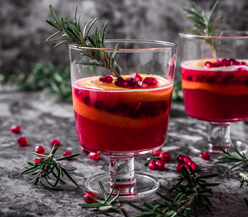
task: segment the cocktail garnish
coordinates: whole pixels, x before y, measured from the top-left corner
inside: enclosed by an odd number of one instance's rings
[[[98,49],[84,50],[86,51],[80,50],[79,52],[88,57],[92,59],[90,63],[88,62],[76,62],[79,64],[92,67],[102,67],[110,71],[112,75],[119,78],[120,77],[119,67],[115,60],[116,52],[119,48],[119,44],[116,45],[113,52],[108,55],[105,51],[100,49],[105,48],[105,38],[106,34],[105,30],[107,25],[107,23],[104,24],[102,32],[98,32],[98,25],[96,28],[94,33],[90,36],[89,34],[92,27],[96,23],[97,18],[87,23],[82,32],[79,23],[81,15],[77,19],[77,4],[74,13],[74,18],[73,22],[69,20],[67,15],[64,20],[63,16],[60,21],[54,10],[51,4],[50,9],[55,21],[53,22],[50,20],[46,20],[46,22],[58,30],[57,32],[52,35],[45,41],[39,43],[58,42],[54,47],[54,48],[59,46],[63,44],[74,44],[80,47],[85,47],[100,48]],[[63,33],[62,38],[60,39],[51,40],[51,39],[61,33]]]
[[[74,154],[64,157],[57,159],[53,158],[58,148],[59,147],[55,144],[49,155],[45,155],[36,153],[32,153],[35,155],[39,157],[41,159],[34,161],[36,162],[35,164],[28,162],[28,164],[32,166],[28,168],[21,173],[22,174],[27,174],[31,173],[33,175],[37,175],[37,177],[28,183],[38,184],[37,183],[39,182],[44,186],[48,188],[55,189],[60,189],[61,191],[61,188],[56,188],[57,184],[60,182],[65,183],[65,181],[61,179],[61,175],[62,176],[66,175],[74,184],[78,186],[78,185],[74,180],[69,174],[68,171],[72,171],[76,169],[76,168],[67,169],[59,163],[60,161],[78,156],[79,154]],[[53,183],[51,182],[52,178],[50,177],[51,175],[55,177],[55,182]],[[46,184],[42,181],[45,180],[47,184]]]
[[[185,31],[195,35],[210,36],[216,36],[215,33],[216,28],[221,25],[219,22],[221,18],[221,16],[217,17],[217,19],[212,22],[211,21],[212,16],[216,7],[219,2],[220,1],[216,1],[216,2],[212,8],[210,13],[208,17],[206,15],[203,10],[201,13],[200,11],[195,3],[192,4],[194,4],[194,8],[188,9],[182,9],[185,11],[189,14],[186,19],[191,20],[195,22],[194,27],[193,29],[186,29]],[[217,52],[220,52],[227,53],[227,51],[219,50],[218,48],[223,45],[225,44],[223,43],[219,43],[218,39],[204,38],[202,39],[208,44],[214,59],[216,60],[218,59],[217,54]],[[222,32],[220,36],[223,34]]]

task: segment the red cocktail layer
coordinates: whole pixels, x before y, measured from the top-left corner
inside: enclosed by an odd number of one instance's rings
[[[75,116],[76,127],[79,141],[82,146],[87,149],[94,152],[100,151],[103,152],[139,152],[153,149],[163,145],[166,135],[168,124],[171,101],[172,93],[172,85],[167,81],[157,76],[158,84],[157,86],[144,89],[132,89],[115,86],[114,83],[108,84],[99,82],[99,78],[94,77],[76,81],[73,87],[73,101]],[[122,76],[126,78],[129,76]]]
[[[248,119],[248,70],[247,66],[234,66],[214,68],[203,68],[206,61],[214,62],[214,60],[204,60],[185,62],[181,64],[182,78],[182,83],[184,98],[184,102],[187,114],[194,118],[206,121],[217,122],[233,122]]]

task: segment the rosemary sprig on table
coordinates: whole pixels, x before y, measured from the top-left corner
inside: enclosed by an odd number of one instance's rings
[[[212,22],[211,21],[212,16],[219,1],[216,1],[216,2],[212,8],[208,18],[203,10],[201,13],[200,11],[195,3],[192,4],[194,4],[194,8],[188,9],[182,9],[185,11],[189,14],[187,18],[185,19],[191,20],[195,23],[193,29],[186,29],[185,31],[195,35],[210,36],[215,36],[215,31],[217,27],[221,25],[220,22],[221,16],[217,17],[217,19]],[[204,41],[208,44],[214,59],[218,60],[217,53],[218,52],[222,52],[227,53],[226,51],[220,50],[218,48],[226,43],[221,43],[216,39],[203,38]]]
[[[230,144],[233,149],[233,150],[238,154],[236,155],[227,150],[222,149],[218,144],[219,149],[224,153],[220,153],[221,155],[219,158],[219,160],[214,162],[214,164],[231,163],[237,163],[226,171],[223,175],[223,176],[227,174],[229,171],[234,170],[234,171],[248,167],[248,155],[247,157],[244,153],[240,153],[233,144],[231,140],[230,139]],[[241,178],[242,176],[240,183],[240,188],[242,187],[244,183],[247,183],[248,186],[248,174],[246,174],[240,173]],[[248,201],[245,197],[244,200],[248,207]]]
[[[107,25],[107,23],[104,24],[102,32],[98,32],[98,25],[90,37],[90,34],[89,34],[92,27],[96,22],[97,18],[87,23],[82,32],[80,26],[80,15],[77,19],[77,4],[74,13],[74,21],[69,21],[68,15],[64,18],[59,19],[54,10],[51,4],[50,9],[53,17],[55,21],[53,22],[50,20],[46,20],[46,22],[58,30],[58,31],[53,34],[45,41],[40,43],[59,42],[53,47],[57,47],[63,44],[74,44],[78,47],[84,47],[101,48],[99,49],[80,49],[79,51],[82,55],[90,58],[92,60],[89,62],[77,62],[80,64],[90,67],[102,67],[110,71],[113,76],[120,77],[120,72],[119,67],[115,60],[116,52],[119,48],[119,44],[115,45],[114,51],[109,54],[104,51],[105,45],[105,40],[106,34],[105,30]],[[57,39],[51,40],[52,38],[56,36],[61,33],[63,33],[61,39]]]
[[[67,171],[71,171],[76,170],[76,168],[72,168],[70,169],[66,168],[59,163],[61,161],[66,159],[75,157],[81,154],[75,154],[64,157],[57,159],[53,158],[58,148],[55,144],[49,155],[45,155],[34,153],[33,154],[37,156],[43,160],[35,164],[28,162],[28,163],[31,167],[28,168],[24,170],[21,174],[29,174],[36,175],[38,176],[29,182],[30,183],[36,184],[40,182],[42,185],[48,188],[61,190],[61,188],[56,188],[57,184],[60,182],[65,183],[65,181],[60,176],[64,177],[66,175],[74,184],[78,186],[78,185],[70,175]],[[51,174],[55,179],[54,183],[50,182],[52,181]],[[46,181],[46,184],[43,182]]]
[[[144,213],[138,216],[144,217],[147,216],[154,216],[158,217],[167,216],[175,217],[188,216],[192,213],[198,217],[196,207],[203,205],[211,212],[210,208],[211,204],[209,197],[213,197],[213,193],[211,187],[219,185],[219,183],[209,183],[204,179],[212,178],[218,176],[218,174],[214,174],[202,176],[196,176],[196,172],[201,170],[193,171],[192,169],[188,170],[183,166],[180,171],[183,177],[179,178],[177,183],[169,190],[172,191],[173,189],[176,196],[172,199],[167,197],[158,192],[155,193],[166,201],[162,202],[159,202],[155,200],[153,201],[157,204],[154,206],[145,202],[142,204],[147,208],[142,208],[132,203],[128,202],[128,204]]]

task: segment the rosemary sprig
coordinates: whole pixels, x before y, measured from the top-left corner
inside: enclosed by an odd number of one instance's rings
[[[185,31],[195,35],[210,36],[215,36],[215,29],[222,24],[220,24],[221,16],[217,17],[212,23],[211,19],[217,5],[218,5],[219,1],[216,1],[216,2],[212,8],[208,18],[203,10],[201,13],[200,11],[195,3],[192,4],[194,4],[194,8],[188,9],[182,9],[185,11],[189,14],[186,19],[191,20],[195,23],[193,29],[186,29]],[[227,43],[221,43],[216,39],[203,38],[206,43],[208,44],[214,59],[216,60],[218,59],[217,55],[217,51],[218,52],[228,53],[226,51],[220,50],[218,48]],[[220,37],[223,34],[221,33]]]
[[[230,139],[230,144],[233,149],[237,154],[238,155],[233,154],[228,150],[226,150],[222,149],[218,144],[219,149],[224,153],[220,153],[221,155],[219,158],[219,160],[214,162],[214,164],[229,163],[237,163],[226,171],[223,175],[223,176],[227,174],[229,171],[234,170],[234,171],[248,167],[248,155],[247,157],[244,153],[240,153],[233,144],[231,140]],[[242,176],[240,183],[240,188],[242,187],[244,183],[247,183],[248,186],[248,174],[246,174],[240,173],[241,178]],[[248,201],[245,197],[244,200],[248,207]]]
[[[70,175],[67,171],[71,171],[76,170],[76,168],[72,168],[70,169],[66,168],[59,163],[61,161],[66,159],[75,157],[81,154],[75,154],[60,158],[56,160],[54,156],[58,148],[58,146],[54,145],[49,155],[45,155],[34,153],[33,154],[37,156],[43,160],[35,164],[28,162],[28,164],[32,166],[24,170],[21,174],[29,174],[36,175],[38,176],[29,182],[30,183],[36,184],[40,182],[42,185],[48,188],[61,190],[61,188],[56,188],[57,184],[60,182],[65,183],[65,181],[60,176],[64,177],[66,175],[74,184],[78,186],[78,185]],[[55,181],[51,182],[52,181],[51,174],[55,179]],[[46,184],[44,182],[45,180]]]
[[[200,170],[194,171],[190,168],[190,171],[183,166],[180,171],[183,177],[179,178],[177,183],[169,190],[172,191],[173,189],[176,196],[172,199],[167,197],[158,192],[155,193],[166,201],[162,203],[155,200],[153,201],[157,204],[154,206],[145,202],[143,204],[146,208],[142,208],[130,202],[126,202],[134,208],[144,213],[138,216],[143,217],[147,216],[166,217],[176,217],[189,216],[192,212],[196,216],[198,216],[196,208],[198,204],[200,208],[202,204],[204,206],[211,212],[210,208],[211,204],[209,197],[213,197],[213,193],[211,187],[219,185],[219,183],[209,183],[204,179],[212,178],[218,176],[218,174],[214,174],[202,176],[196,176],[195,172],[201,171]]]
[[[54,10],[51,4],[50,6],[50,10],[55,21],[53,22],[50,20],[46,20],[46,22],[58,30],[49,37],[48,37],[46,41],[40,42],[41,43],[58,42],[54,47],[54,48],[59,46],[63,44],[74,44],[80,47],[88,47],[101,48],[99,49],[83,50],[83,49],[79,51],[82,55],[90,58],[92,60],[89,62],[76,62],[79,64],[90,67],[102,67],[110,71],[113,76],[120,77],[120,72],[119,67],[115,60],[116,52],[119,48],[119,44],[115,45],[114,51],[109,54],[104,51],[105,45],[105,40],[106,34],[105,30],[107,25],[107,23],[104,24],[102,32],[98,32],[98,25],[94,32],[90,36],[90,30],[97,20],[97,18],[87,23],[82,32],[80,26],[80,17],[82,16],[77,17],[77,6],[76,4],[74,15],[74,21],[69,21],[68,15],[64,18],[59,19]],[[63,33],[60,39],[56,39],[52,40],[56,35]]]

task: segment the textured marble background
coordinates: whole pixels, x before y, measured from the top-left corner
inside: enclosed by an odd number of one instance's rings
[[[184,8],[188,8],[192,6],[192,0],[79,0],[0,0],[0,18],[1,22],[0,41],[0,72],[17,73],[21,70],[27,70],[37,62],[43,61],[60,65],[64,65],[69,63],[68,52],[66,44],[54,50],[52,44],[46,45],[38,45],[38,42],[45,40],[49,36],[56,31],[45,22],[46,19],[52,19],[49,8],[49,4],[52,4],[59,17],[67,15],[72,18],[75,5],[78,4],[78,14],[82,14],[81,21],[81,27],[87,22],[97,17],[99,18],[98,24],[101,28],[105,22],[108,22],[107,33],[107,38],[133,38],[146,39],[167,40],[179,44],[178,32],[182,31],[187,27],[192,26],[190,21],[185,20],[186,13],[181,10]],[[223,15],[222,21],[227,29],[244,30],[248,29],[248,24],[247,20],[248,14],[248,0],[221,0],[216,11],[216,15]],[[216,0],[195,0],[198,6],[208,12]]]

